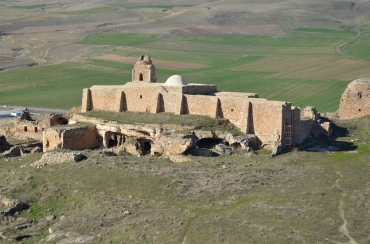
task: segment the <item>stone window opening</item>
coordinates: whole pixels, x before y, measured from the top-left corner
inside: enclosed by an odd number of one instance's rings
[[[235,111],[233,110],[235,109],[231,109],[231,112]]]
[[[36,133],[38,132],[38,128],[36,126],[34,129],[35,134]]]
[[[27,126],[24,126],[24,132],[27,132]]]
[[[140,95],[140,99],[142,99],[142,95]]]
[[[141,72],[139,75],[139,81],[143,81],[143,74]]]
[[[357,110],[360,112],[361,112],[361,109]]]

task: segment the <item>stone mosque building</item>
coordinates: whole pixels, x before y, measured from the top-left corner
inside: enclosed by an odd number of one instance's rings
[[[83,90],[82,107],[82,112],[93,110],[98,110],[116,112],[122,112],[126,111],[155,113],[168,112],[179,115],[188,114],[204,115],[214,118],[225,118],[238,127],[242,132],[253,135],[257,138],[256,147],[269,146],[282,148],[291,146],[300,141],[310,134],[313,126],[319,115],[315,109],[306,110],[301,113],[300,108],[293,106],[289,102],[281,101],[272,101],[260,98],[257,93],[225,92],[218,91],[216,85],[187,83],[183,77],[176,75],[171,76],[163,83],[158,83],[156,69],[150,57],[144,55],[139,58],[132,71],[132,81],[122,85],[97,85]]]

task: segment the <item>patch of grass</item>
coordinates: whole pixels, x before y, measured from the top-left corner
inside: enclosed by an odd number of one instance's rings
[[[168,124],[178,124],[182,126],[188,126],[203,130],[211,131],[220,130],[229,131],[237,135],[242,135],[243,133],[239,130],[232,124],[228,122],[224,119],[217,119],[206,116],[185,114],[186,115],[177,115],[170,113],[158,113],[132,112],[127,111],[118,113],[114,112],[99,111],[93,110],[83,114],[84,116],[98,118],[110,121],[117,121],[118,123],[129,124],[161,124],[159,125]]]
[[[178,7],[178,8],[183,7],[187,7],[196,6],[194,5],[147,5],[143,6],[135,6],[125,7],[128,9],[135,9],[152,8],[169,9],[175,8]]]
[[[77,43],[79,44],[83,44],[102,45],[125,46],[133,46],[149,42],[154,40],[157,39],[157,35],[137,34],[102,34],[100,35],[92,36],[80,42]]]
[[[52,4],[39,4],[37,5],[20,6],[13,6],[13,8],[24,9],[31,9],[44,8],[51,5]]]
[[[80,15],[95,14],[111,12],[122,10],[120,8],[112,7],[101,7],[99,8],[95,8],[83,10],[76,11],[60,12],[61,14],[72,15]]]

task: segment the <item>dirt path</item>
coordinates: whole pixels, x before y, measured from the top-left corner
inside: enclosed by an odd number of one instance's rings
[[[351,236],[347,228],[347,221],[345,217],[344,205],[344,201],[343,200],[346,196],[346,192],[340,188],[339,184],[339,180],[341,179],[337,179],[335,183],[335,186],[340,190],[344,192],[342,195],[342,199],[340,200],[338,208],[340,217],[342,218],[343,222],[343,223],[339,228],[339,232],[346,236],[349,240],[349,243],[352,244],[358,244]],[[343,177],[340,172],[336,172],[341,176],[339,177]]]
[[[338,51],[344,56],[350,58],[350,56],[346,53],[344,52],[344,48],[349,45],[356,43],[360,38],[361,37],[361,33],[358,24],[358,18],[356,12],[354,12],[355,16],[355,25],[354,29],[357,33],[355,39],[349,42],[343,44],[338,47]]]

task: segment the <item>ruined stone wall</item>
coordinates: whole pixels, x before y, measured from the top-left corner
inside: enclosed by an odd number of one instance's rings
[[[46,128],[41,125],[36,124],[34,121],[28,121],[24,120],[22,121],[18,121],[14,123],[15,135],[16,136],[20,137],[29,138],[42,141],[43,130]]]
[[[249,105],[249,101],[246,100],[242,98],[228,97],[227,96],[223,97],[222,96],[218,98],[219,100],[219,104],[218,117],[225,118],[227,119],[241,129],[242,132],[246,133],[247,131],[248,125]]]
[[[183,114],[189,114],[204,115],[209,116],[213,118],[217,118],[218,98],[214,96],[194,95],[184,95],[183,108]]]
[[[63,149],[80,150],[88,148],[94,148],[98,146],[99,145],[99,141],[97,133],[96,126],[88,126],[86,127],[80,127],[67,129],[61,133],[61,137],[62,147]]]
[[[297,128],[294,133],[294,138],[293,140],[295,144],[302,142],[306,137],[310,135],[312,127],[314,123],[314,120],[310,119],[303,119],[299,121]]]
[[[86,126],[84,127],[76,127],[72,128],[64,127],[55,127],[46,129],[43,135],[43,151],[46,152],[52,150],[56,148],[76,150],[80,150],[88,148],[93,148],[98,146],[100,142],[97,133],[96,126]]]
[[[195,95],[210,95],[215,93],[216,91],[217,93],[217,86],[215,85],[206,85],[198,84],[194,85],[190,84],[186,86],[181,86],[183,95],[184,94]]]
[[[340,104],[338,112],[338,115],[340,119],[349,119],[356,118],[367,115],[370,115],[370,90],[359,91],[357,90],[351,90],[347,88],[341,97]]]
[[[48,152],[46,151],[52,150],[56,148],[60,147],[61,143],[60,137],[61,133],[61,131],[53,129],[54,128],[49,128],[45,130],[43,134],[43,152]]]

